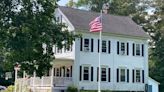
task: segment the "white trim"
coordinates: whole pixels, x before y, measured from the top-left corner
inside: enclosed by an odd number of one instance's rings
[[[75,28],[71,22],[70,21],[60,9],[60,8],[57,9],[59,12],[68,23],[72,29],[73,32],[75,29]]]
[[[150,77],[148,77],[148,80],[150,80],[158,84],[159,86],[160,84],[160,83]]]

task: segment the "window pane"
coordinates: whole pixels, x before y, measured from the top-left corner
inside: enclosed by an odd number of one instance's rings
[[[121,82],[125,82],[125,69],[121,69],[121,77],[120,75],[121,79],[120,78]]]
[[[103,40],[102,43],[102,52],[106,52],[106,41]]]
[[[136,44],[136,55],[138,55],[139,57],[140,53],[140,44]]]
[[[136,70],[136,82],[140,82],[140,78],[141,80],[140,75],[140,70]]]
[[[83,76],[84,80],[89,80],[89,67],[84,67]]]
[[[89,39],[84,39],[84,47],[89,47]]]
[[[125,43],[121,43],[121,54],[124,55],[125,53]]]
[[[106,68],[101,68],[101,81],[106,81]]]

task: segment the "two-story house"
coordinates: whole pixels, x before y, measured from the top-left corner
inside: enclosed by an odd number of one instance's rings
[[[98,62],[99,52],[101,52],[101,60],[100,64],[101,68],[100,70],[101,82],[101,89],[104,90],[121,91],[134,92],[138,91],[141,92],[145,92],[146,86],[148,83],[148,41],[147,41],[149,37],[140,26],[137,25],[130,17],[122,16],[118,16],[107,14],[103,14],[102,17],[103,28],[102,35],[102,47],[99,51],[99,44],[100,42],[99,37],[99,33],[93,33],[89,32],[89,24],[92,20],[100,15],[100,13],[93,12],[89,11],[65,7],[59,7],[56,11],[56,16],[59,22],[63,22],[68,26],[68,30],[76,34],[81,34],[82,36],[81,38],[77,38],[69,50],[64,48],[63,49],[59,49],[56,47],[53,48],[56,58],[53,65],[54,71],[54,88],[55,92],[60,92],[65,89],[71,84],[75,85],[78,89],[85,90],[97,90],[98,86],[98,82],[99,70],[98,66],[99,66]]]

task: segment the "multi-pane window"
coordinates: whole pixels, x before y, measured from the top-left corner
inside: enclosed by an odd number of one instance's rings
[[[117,41],[117,54],[120,55],[129,55],[129,43],[127,42],[121,42]]]
[[[89,39],[84,39],[84,51],[89,51]]]
[[[133,50],[132,55],[135,56],[144,56],[144,44],[137,44],[133,43],[132,48],[132,52]]]
[[[141,74],[140,70],[136,70],[135,74],[136,76],[136,80],[134,81],[138,82],[141,82]]]
[[[107,50],[107,44],[105,40],[103,40],[102,43],[102,52],[105,52],[106,54]]]
[[[101,81],[107,81],[107,72],[106,68],[101,68]]]
[[[136,44],[136,55],[139,56],[140,56],[140,44]]]
[[[126,80],[126,74],[125,69],[120,69],[120,82],[125,82]]]
[[[121,50],[120,51],[121,55],[124,55],[125,53],[125,43],[121,42]]]
[[[83,80],[89,80],[89,67],[85,67],[84,65],[83,70]]]

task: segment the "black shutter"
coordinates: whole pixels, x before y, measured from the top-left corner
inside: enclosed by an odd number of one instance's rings
[[[99,44],[100,42],[98,38],[98,40],[98,53],[99,51]]]
[[[134,83],[135,76],[134,72],[134,68],[132,71],[132,82]]]
[[[54,67],[54,75],[55,77],[56,70]]]
[[[97,67],[97,81],[99,81],[99,67]]]
[[[144,44],[142,44],[142,56],[144,56]]]
[[[119,42],[117,40],[117,54],[119,54]]]
[[[111,77],[110,72],[110,68],[108,68],[108,82],[110,82],[110,75]]]
[[[112,52],[111,51],[111,41],[108,41],[108,53]]]
[[[93,52],[93,47],[94,47],[93,43],[93,39],[91,39],[91,52]]]
[[[72,67],[71,65],[70,72],[70,77],[72,77]]]
[[[132,46],[133,53],[132,51],[134,57],[135,55],[135,44],[133,42],[133,48]]]
[[[144,83],[144,70],[142,70],[142,83]]]
[[[80,51],[83,51],[83,38],[80,38]]]
[[[127,55],[129,55],[129,43],[127,43]]]
[[[91,67],[91,81],[93,81],[93,73],[94,75],[93,71],[93,67]]]
[[[117,78],[117,82],[119,82],[119,69],[117,69],[117,76],[116,74]]]
[[[129,82],[129,69],[127,69],[127,82]]]
[[[82,66],[80,66],[79,78],[80,82],[82,78]]]

